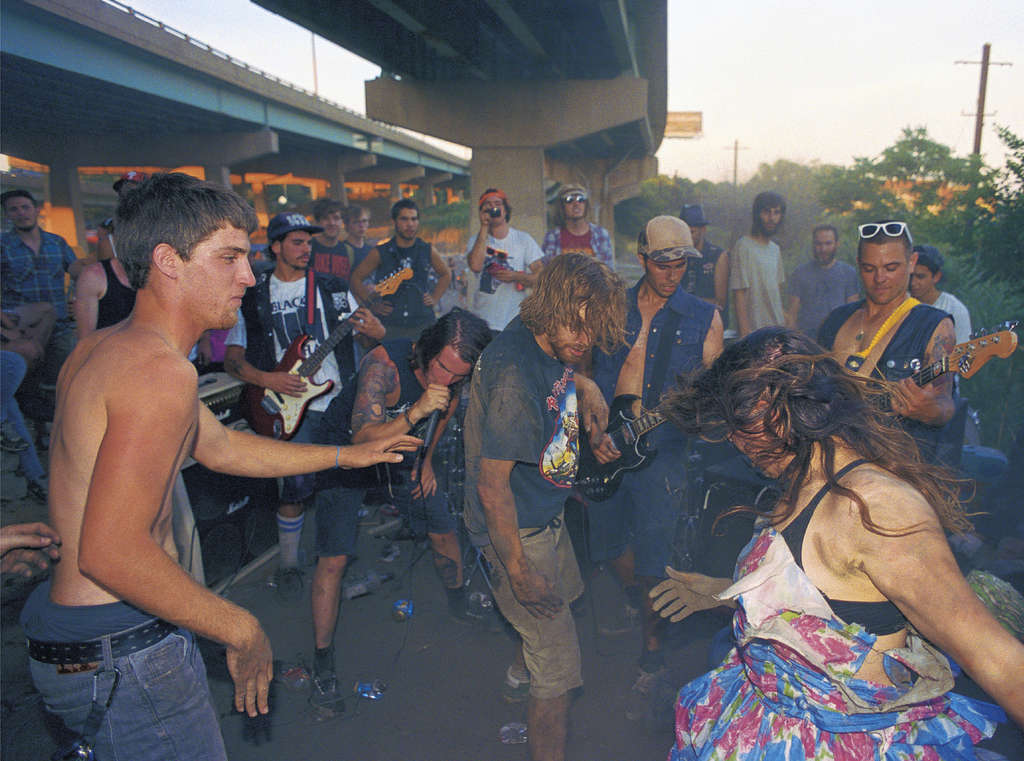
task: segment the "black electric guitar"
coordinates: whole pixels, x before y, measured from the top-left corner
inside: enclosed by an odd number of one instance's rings
[[[615,493],[626,471],[642,468],[658,453],[645,439],[645,435],[668,419],[656,411],[644,411],[637,415],[633,411],[640,398],[634,395],[624,394],[614,398],[609,411],[609,425],[606,431],[622,456],[606,465],[598,462],[593,453],[586,432],[581,433],[580,455],[575,487],[587,498],[596,501],[604,501]]]
[[[607,432],[622,456],[608,464],[600,464],[594,456],[585,432],[581,434],[581,451],[575,487],[587,498],[596,501],[603,501],[615,494],[625,472],[645,467],[658,452],[643,439],[645,435],[667,420],[663,415],[655,411],[644,411],[637,416],[633,413],[638,397],[631,395],[620,395],[614,399],[609,412],[610,423]],[[1018,338],[1014,330],[1018,322],[1004,322],[997,331],[977,331],[970,340],[955,346],[945,357],[927,366],[910,376],[918,386],[924,386],[945,373],[954,372],[968,379],[993,357],[1007,358],[1017,349]]]
[[[329,380],[319,384],[313,382],[312,378],[328,355],[351,331],[353,326],[347,319],[335,328],[322,344],[309,357],[304,357],[305,344],[312,338],[304,333],[292,342],[273,372],[288,372],[302,377],[306,384],[306,390],[299,396],[291,396],[254,384],[248,384],[242,392],[242,405],[244,416],[254,432],[286,441],[293,437],[301,423],[308,405],[315,399],[327,393],[333,388],[334,382]],[[413,273],[411,268],[403,268],[375,285],[377,293],[384,295],[393,294],[402,282],[411,278]]]

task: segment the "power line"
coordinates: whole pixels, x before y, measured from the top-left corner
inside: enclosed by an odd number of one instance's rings
[[[1012,66],[1013,62],[990,62],[991,43],[984,43],[982,51],[982,61],[969,61],[959,60],[953,63],[958,64],[981,65],[978,101],[975,116],[975,128],[973,154],[980,155],[981,147],[981,138],[985,112],[985,107],[988,73],[989,66]]]

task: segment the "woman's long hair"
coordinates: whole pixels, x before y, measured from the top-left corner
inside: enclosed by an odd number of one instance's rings
[[[793,456],[779,478],[785,489],[782,499],[789,505],[783,513],[772,518],[779,525],[797,510],[796,497],[808,475],[817,444],[821,449],[826,479],[832,490],[855,501],[864,527],[876,534],[893,536],[911,533],[916,526],[898,532],[872,522],[866,502],[854,491],[838,484],[835,477],[835,455],[837,444],[845,444],[858,456],[890,472],[920,492],[936,512],[944,529],[962,534],[972,528],[958,501],[958,481],[950,471],[922,462],[914,439],[900,427],[892,414],[882,411],[879,395],[895,390],[892,386],[872,387],[867,379],[849,373],[818,345],[799,332],[776,326],[758,330],[726,349],[711,366],[680,382],[679,388],[666,396],[659,409],[685,433],[719,441],[733,434],[758,436],[764,444],[756,456],[775,460]]]

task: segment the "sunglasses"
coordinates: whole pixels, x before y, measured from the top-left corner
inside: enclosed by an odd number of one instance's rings
[[[894,238],[905,235],[912,246],[912,240],[909,229],[906,223],[901,221],[890,221],[892,222],[862,224],[858,228],[860,239],[869,240],[881,234]]]
[[[562,200],[567,204],[577,202],[583,202],[587,201],[587,196],[584,194],[578,194],[569,194],[564,196]]]

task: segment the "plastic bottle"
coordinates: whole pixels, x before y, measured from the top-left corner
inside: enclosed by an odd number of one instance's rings
[[[499,732],[499,738],[503,744],[521,744],[528,742],[527,729],[527,725],[517,722],[512,722],[502,726]]]
[[[393,578],[393,574],[389,573],[379,573],[373,569],[369,569],[363,576],[354,578],[350,581],[345,583],[342,590],[343,598],[347,600],[357,597],[367,595],[378,590],[384,582]]]

